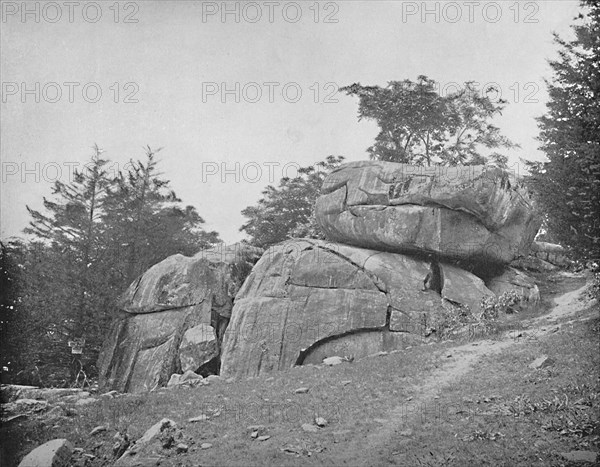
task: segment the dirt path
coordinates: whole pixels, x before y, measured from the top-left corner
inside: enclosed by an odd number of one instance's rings
[[[398,434],[412,425],[416,425],[421,414],[419,410],[410,410],[409,407],[416,409],[423,407],[431,407],[435,405],[435,400],[449,384],[476,369],[477,364],[482,357],[496,354],[510,347],[527,341],[527,337],[535,338],[554,331],[558,325],[557,320],[575,316],[578,312],[590,307],[591,303],[584,295],[587,284],[575,290],[561,294],[554,299],[554,307],[550,313],[538,317],[524,323],[527,327],[527,331],[517,335],[508,333],[499,340],[487,340],[469,343],[449,349],[441,367],[415,387],[414,391],[418,396],[391,410],[387,419],[381,420],[382,424],[381,428],[367,436],[366,444],[369,452],[364,452],[364,459],[369,459],[370,465],[379,465],[378,459],[385,463],[383,455],[392,450],[397,443]],[[591,312],[585,314],[591,316],[579,317],[570,321],[587,319],[598,314],[598,308]],[[569,324],[562,321],[562,325]]]

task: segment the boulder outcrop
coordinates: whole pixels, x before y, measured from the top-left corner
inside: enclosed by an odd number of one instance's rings
[[[102,349],[98,363],[101,389],[125,392],[142,392],[166,385],[171,375],[188,370],[195,371],[219,356],[219,341],[230,317],[234,297],[240,285],[240,269],[252,267],[243,263],[249,258],[248,251],[234,246],[203,251],[192,257],[174,255],[153,266],[135,281],[130,286],[120,299],[118,311]],[[216,332],[212,338],[207,334],[216,327],[220,327],[221,335]],[[250,256],[257,253],[250,248]]]
[[[442,258],[493,262],[505,264],[527,251],[540,226],[541,220],[527,191],[508,173],[498,168],[485,166],[423,167],[380,161],[364,161],[345,164],[330,173],[323,183],[322,194],[316,202],[316,219],[329,240],[388,252],[407,253],[429,252]]]
[[[231,322],[224,336],[221,373],[224,377],[254,376],[288,368],[296,364],[321,362],[323,358],[334,355],[349,355],[358,358],[381,351],[399,349],[422,342],[425,336],[434,330],[443,313],[442,301],[470,306],[476,311],[483,297],[492,295],[479,278],[452,265],[435,263],[399,254],[389,253],[316,240],[291,240],[277,245],[265,252],[236,296]]]

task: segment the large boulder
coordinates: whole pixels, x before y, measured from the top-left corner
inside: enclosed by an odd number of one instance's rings
[[[221,373],[225,377],[253,376],[278,370],[285,370],[296,364],[321,362],[324,357],[341,354],[358,358],[381,351],[388,351],[420,343],[442,317],[444,300],[477,308],[483,297],[493,295],[478,277],[450,265],[433,263],[403,255],[376,251],[317,240],[292,240],[274,246],[263,255],[237,294],[230,324],[224,336]]]
[[[171,375],[188,370],[197,371],[198,367],[219,357],[219,335],[212,330],[220,326],[222,334],[229,320],[235,294],[241,284],[240,268],[249,267],[243,263],[249,258],[245,249],[234,246],[203,251],[192,257],[174,255],[153,266],[129,286],[119,301],[119,308],[100,355],[98,363],[101,390],[117,390],[121,392],[145,392],[166,385]],[[215,334],[212,339],[209,335],[209,330]]]
[[[526,189],[509,173],[498,168],[485,166],[423,167],[381,161],[365,161],[345,164],[329,174],[323,183],[322,194],[316,202],[316,220],[329,240],[383,251],[405,253],[427,252],[445,258],[484,262],[506,263],[527,252],[540,226],[541,220]]]

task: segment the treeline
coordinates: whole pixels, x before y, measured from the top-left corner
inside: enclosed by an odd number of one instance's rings
[[[65,385],[73,382],[77,368],[73,359],[80,357],[88,376],[94,376],[96,359],[110,324],[111,313],[118,297],[132,281],[152,265],[173,254],[193,255],[200,250],[219,242],[218,233],[205,231],[202,227],[204,221],[193,206],[184,206],[157,168],[156,152],[147,146],[144,160],[131,161],[126,171],[116,174],[107,170],[108,160],[102,157],[102,150],[94,145],[94,152],[85,170],[74,172],[71,180],[54,182],[51,199],[44,198],[44,213],[27,207],[32,219],[25,232],[31,235],[29,241],[17,240],[2,244],[0,262],[1,307],[0,336],[2,343],[1,361],[3,382],[40,385]],[[69,343],[84,341],[82,355],[70,353]]]

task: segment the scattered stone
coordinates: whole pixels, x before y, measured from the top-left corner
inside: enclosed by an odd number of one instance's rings
[[[97,402],[97,399],[93,398],[82,398],[84,399],[80,399],[74,404],[77,406],[85,406],[93,404]]]
[[[114,390],[112,390],[108,392],[101,395],[99,396],[102,398],[111,399],[115,398],[118,394],[118,391]]]
[[[261,431],[265,429],[265,426],[263,425],[250,425],[252,426],[248,426],[247,429],[249,431]]]
[[[204,450],[209,449],[213,446],[212,445],[211,443],[202,443],[200,446],[200,448]]]
[[[319,428],[315,425],[307,423],[303,423],[301,427],[306,432],[314,433],[318,432],[318,430]]]
[[[202,376],[197,374],[190,370],[189,370],[182,374],[172,374],[167,385],[168,388],[179,386],[186,386],[193,387],[202,384],[204,379]]]
[[[43,444],[32,451],[23,459],[19,465],[19,467],[69,467],[73,448],[70,442],[66,439],[54,439]]]
[[[260,435],[257,439],[256,437],[257,441],[265,441],[271,438],[271,436],[269,435],[265,435],[261,436]]]
[[[529,364],[529,368],[534,369],[539,369],[547,367],[552,365],[555,363],[554,360],[545,355],[542,355]]]
[[[294,392],[297,394],[304,394],[309,392],[309,388],[307,387],[303,387],[296,389]]]
[[[5,419],[2,419],[2,423],[7,423],[11,421],[17,420],[21,418],[27,418],[27,415],[25,414],[16,414],[18,415],[11,416]]]
[[[176,423],[172,420],[164,418],[147,430],[144,434],[135,444],[138,445],[146,444],[162,432],[167,429],[176,427]]]
[[[115,441],[112,448],[113,454],[116,458],[119,458],[126,452],[130,445],[130,442],[127,434],[122,434],[118,431],[113,438]]]
[[[207,382],[217,381],[220,381],[221,379],[222,378],[218,375],[210,375],[206,377]]]
[[[107,430],[107,427],[103,425],[99,425],[101,426],[95,426],[97,427],[93,428],[89,434],[91,436],[93,436],[101,432],[103,432]]]
[[[347,380],[346,381],[342,381],[341,384],[343,386],[345,386],[351,383],[353,381]]]
[[[183,443],[179,443],[176,447],[176,451],[179,453],[184,453],[188,451],[189,447],[189,446]]]
[[[315,420],[315,424],[320,427],[324,427],[328,424],[327,420],[322,417],[316,417]]]
[[[188,419],[188,422],[191,423],[199,422],[203,421],[207,421],[211,418],[209,416],[205,414],[201,414],[201,415],[194,417]]]
[[[344,358],[339,356],[331,356],[333,357],[328,357],[324,359],[323,360],[323,364],[330,366],[332,366],[340,364],[344,362]]]
[[[251,433],[250,437],[254,439],[256,439],[258,436],[258,431],[255,431]]]
[[[569,452],[563,452],[559,454],[568,461],[573,462],[585,462],[593,464],[597,462],[598,458],[598,453],[593,451],[573,451]]]
[[[399,434],[401,436],[407,437],[412,436],[413,432],[413,430],[411,429],[405,429],[407,430],[400,431]]]

